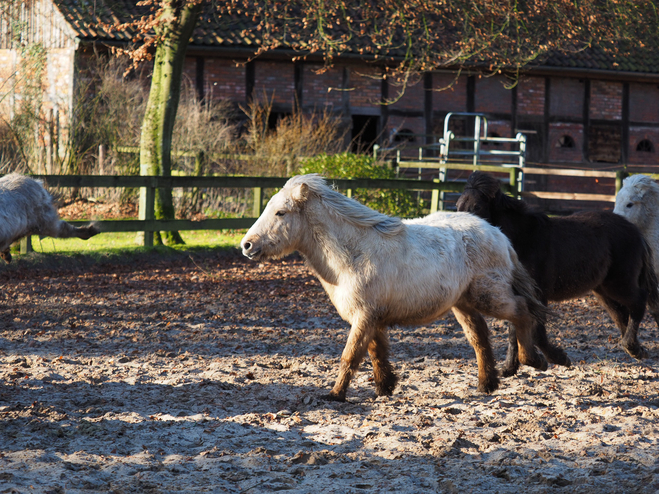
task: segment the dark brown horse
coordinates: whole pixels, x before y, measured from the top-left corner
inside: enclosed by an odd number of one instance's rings
[[[520,260],[535,280],[541,292],[539,298],[543,303],[572,299],[592,291],[610,315],[622,334],[622,346],[632,357],[640,359],[648,354],[638,341],[637,333],[648,301],[653,309],[659,306],[656,276],[652,267],[652,253],[637,227],[622,217],[610,212],[583,212],[564,217],[551,218],[542,213],[529,211],[526,203],[501,193],[499,181],[484,172],[475,172],[469,177],[464,191],[457,203],[458,210],[474,213],[500,229],[510,240]],[[536,343],[551,363],[570,365],[569,360],[563,351],[549,343],[544,324],[540,324],[536,331]],[[518,368],[516,335],[511,327],[507,359],[502,371],[503,375],[513,375]]]

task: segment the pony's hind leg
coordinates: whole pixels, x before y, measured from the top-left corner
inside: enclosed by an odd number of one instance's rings
[[[469,342],[475,350],[478,368],[478,391],[486,393],[490,393],[494,391],[498,388],[499,384],[493,353],[489,339],[489,331],[486,323],[483,317],[478,311],[473,308],[461,305],[453,307],[453,311],[455,316],[462,327]]]
[[[638,340],[638,330],[645,312],[645,306],[647,295],[644,290],[638,288],[634,291],[626,292],[631,294],[627,300],[621,300],[619,289],[613,292],[605,287],[599,287],[594,292],[600,302],[605,308],[621,332],[621,344],[624,350],[631,356],[639,360],[647,358],[648,353]]]
[[[395,374],[393,367],[389,361],[389,343],[385,327],[378,327],[375,332],[374,337],[367,348],[372,361],[376,391],[377,396],[390,396],[395,388],[399,378]]]

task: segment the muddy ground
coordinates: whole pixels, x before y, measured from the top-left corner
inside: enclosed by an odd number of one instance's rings
[[[570,354],[575,366],[541,372],[525,367],[490,396],[478,394],[475,356],[452,315],[430,326],[391,329],[393,362],[402,380],[392,397],[376,398],[367,361],[351,386],[346,404],[321,401],[333,383],[348,330],[317,282],[296,256],[279,262],[253,263],[232,252],[138,254],[123,258],[91,259],[87,257],[33,254],[0,269],[0,492],[86,493],[265,492],[364,493],[368,492],[553,493],[655,492],[659,490],[659,334],[655,323],[646,318],[639,335],[651,357],[638,363],[621,350],[615,328],[592,296],[553,306],[555,315],[548,330]],[[506,324],[489,320],[498,362],[504,360],[507,332]]]

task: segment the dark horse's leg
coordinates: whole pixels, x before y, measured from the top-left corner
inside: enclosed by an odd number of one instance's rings
[[[569,367],[571,366],[571,362],[568,356],[564,350],[550,342],[547,335],[546,326],[546,318],[544,317],[535,325],[535,338],[536,344],[546,357],[549,363]],[[547,306],[547,301],[543,296],[540,300],[543,305]]]
[[[518,346],[516,330],[514,325],[508,322],[508,347],[506,359],[501,370],[501,377],[510,377],[516,374],[519,368]]]
[[[372,361],[376,391],[377,396],[391,396],[398,381],[398,378],[395,373],[393,367],[389,361],[389,343],[386,328],[381,326],[376,328],[374,337],[368,347],[368,351]]]
[[[618,284],[614,287],[608,284],[604,284],[593,291],[621,332],[621,343],[623,348],[628,354],[637,359],[647,358],[648,354],[638,340],[638,329],[644,315],[647,296],[646,291],[638,287],[622,287]]]
[[[497,375],[493,353],[489,339],[489,334],[487,325],[482,315],[473,308],[465,306],[456,307],[453,307],[454,314],[462,327],[468,340],[474,349],[476,354],[478,369],[478,391],[486,393],[490,393],[496,390],[499,385],[499,380]]]

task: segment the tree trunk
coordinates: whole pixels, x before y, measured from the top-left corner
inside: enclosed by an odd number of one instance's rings
[[[163,23],[159,28],[157,34],[162,36],[162,41],[157,45],[151,85],[147,107],[142,126],[140,148],[140,175],[152,175],[171,176],[171,147],[173,130],[180,97],[183,66],[187,47],[201,10],[201,4],[191,5],[187,0],[171,0],[163,12]],[[174,219],[175,214],[171,189],[157,189],[155,204],[155,219]],[[173,232],[155,232],[155,243],[180,244],[184,243],[179,233]],[[142,191],[141,196],[146,192]]]

